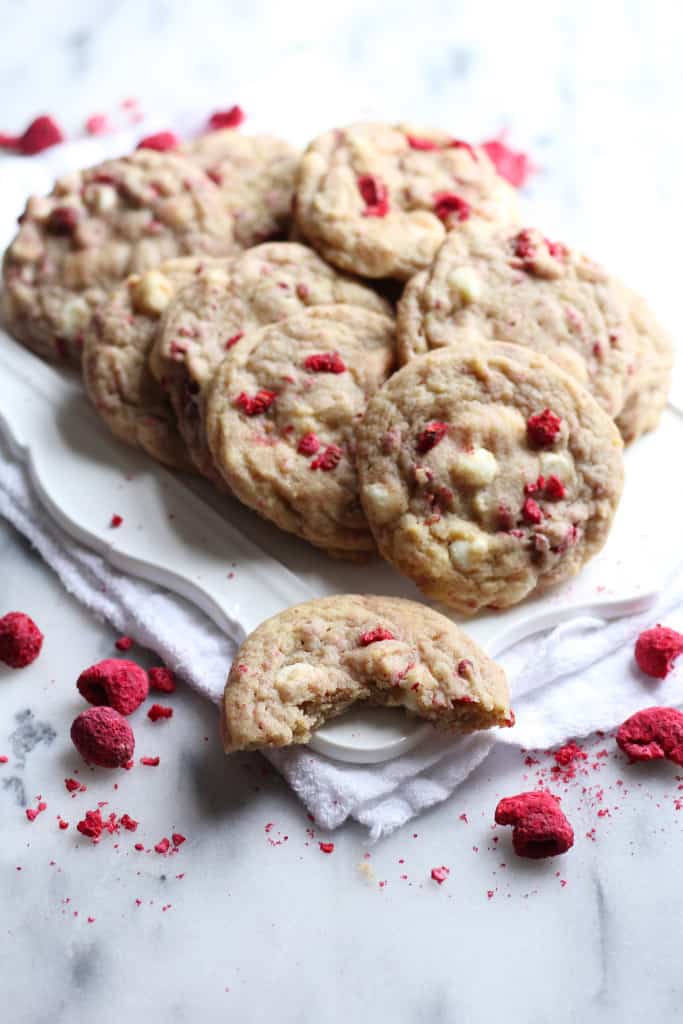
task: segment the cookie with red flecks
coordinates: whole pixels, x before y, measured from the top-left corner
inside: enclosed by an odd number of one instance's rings
[[[393,319],[356,306],[320,306],[249,333],[228,354],[214,376],[207,398],[207,437],[214,463],[234,494],[266,519],[339,557],[358,558],[373,552],[375,546],[359,501],[355,461],[354,429],[363,416],[367,400],[387,378],[395,363]]]
[[[143,273],[167,259],[185,255],[226,256],[237,249],[233,233],[233,220],[218,186],[192,161],[175,153],[144,150],[60,177],[49,196],[31,196],[21,217],[19,231],[4,255],[4,315],[14,336],[44,358],[80,363],[83,334],[93,312],[110,290],[132,273]]]
[[[150,355],[150,369],[170,397],[182,435],[192,458],[200,472],[219,482],[206,441],[205,422],[205,387],[223,358],[241,343],[247,332],[319,305],[339,303],[362,307],[389,315],[391,307],[372,290],[328,266],[308,247],[296,243],[276,242],[264,244],[242,252],[227,268],[213,269],[179,292],[166,311],[162,325]]]
[[[504,671],[449,619],[426,606],[403,599],[362,595],[336,595],[293,606],[263,623],[244,642],[234,658],[226,686],[221,721],[225,752],[306,743],[316,728],[357,703],[401,708],[443,730],[461,734],[511,724],[509,694]]]
[[[244,249],[273,239],[287,237],[291,221],[291,208],[300,157],[299,151],[285,141],[269,135],[242,135],[231,128],[208,133],[180,150],[206,171],[219,188],[234,219],[235,239]]]
[[[622,285],[591,260],[561,243],[548,240],[536,229],[502,228],[492,232],[468,221],[460,231],[451,232],[441,246],[431,267],[413,278],[406,287],[398,309],[399,360],[404,363],[416,355],[442,347],[481,340],[499,340],[523,345],[547,356],[583,384],[611,416],[618,414],[624,403],[629,373],[638,341]]]
[[[199,278],[210,269],[224,267],[225,261],[192,257],[167,261],[144,273],[131,275],[125,282],[113,290],[98,308],[85,331],[82,369],[86,389],[97,411],[114,434],[129,444],[142,448],[159,461],[173,468],[190,470],[195,468],[178,430],[171,403],[148,368],[148,356],[159,330],[163,313],[176,291]]]
[[[623,475],[622,443],[614,423],[580,384],[543,356],[518,345],[482,341],[444,348],[412,359],[371,398],[357,434],[357,463],[362,504],[381,553],[426,593],[466,615],[486,606],[506,608],[533,592],[571,577],[604,545],[621,492]]]
[[[498,175],[486,152],[442,131],[402,124],[359,123],[318,136],[306,149],[300,165],[294,215],[298,229],[325,258],[340,268],[374,278],[397,278],[403,280],[429,266],[446,233],[473,219],[487,224],[518,221],[515,190]]]
[[[656,429],[669,395],[674,357],[674,350],[671,338],[658,322],[651,309],[642,297],[627,289],[626,296],[637,337],[637,346],[634,360],[630,366],[624,404],[615,420],[626,444],[631,443],[643,434]]]

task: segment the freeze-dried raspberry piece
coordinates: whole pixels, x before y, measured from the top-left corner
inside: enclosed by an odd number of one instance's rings
[[[251,416],[263,414],[273,403],[277,397],[276,393],[267,389],[262,389],[257,392],[255,396],[250,396],[243,392],[236,398],[234,404],[244,412],[247,416]]]
[[[320,851],[326,854],[331,854],[334,850],[334,842],[319,842],[319,847]]]
[[[171,844],[169,839],[165,837],[155,844],[154,848],[155,852],[160,854],[164,854],[168,853]]]
[[[227,128],[235,128],[242,124],[246,116],[239,105],[234,105],[230,108],[223,111],[216,111],[210,116],[208,124],[210,130],[214,131]]]
[[[136,149],[151,149],[161,152],[176,149],[180,144],[180,140],[172,131],[163,131],[145,137],[138,142]]]
[[[441,221],[447,221],[453,214],[459,222],[464,222],[470,217],[471,211],[471,206],[465,199],[452,192],[436,192],[433,197],[434,201],[434,211]]]
[[[562,419],[547,408],[541,412],[530,416],[527,421],[527,433],[529,440],[540,447],[551,447],[555,442],[558,433],[561,427]]]
[[[545,482],[544,489],[545,496],[550,500],[557,501],[565,497],[565,487],[561,480],[555,475],[550,475]]]
[[[159,692],[170,693],[174,692],[176,687],[175,678],[173,672],[169,669],[165,667],[153,667],[148,670],[148,676],[151,689]]]
[[[406,137],[410,148],[420,151],[432,151],[438,149],[439,147],[437,142],[431,139],[419,137],[408,133]]]
[[[531,498],[527,498],[522,508],[522,514],[525,521],[530,524],[539,524],[542,519],[542,513],[538,504]]]
[[[337,352],[310,354],[304,361],[305,368],[313,372],[324,372],[338,374],[345,372],[346,366],[340,356]]]
[[[123,523],[123,517],[118,514],[113,514],[110,521],[110,528],[119,528]]]
[[[115,647],[120,651],[127,651],[132,647],[134,642],[131,637],[127,636],[123,636],[118,638],[115,642]]]
[[[155,767],[159,765],[160,761],[160,756],[146,756],[140,758],[140,763],[145,766],[150,766]]]
[[[440,885],[448,879],[450,873],[450,869],[443,865],[439,867],[435,867],[431,869],[431,878]]]
[[[518,856],[534,859],[539,859],[563,854],[570,849],[574,841],[573,829],[559,806],[559,799],[547,791],[532,791],[502,799],[496,807],[495,820],[497,824],[513,826],[512,840],[514,849]]]
[[[342,449],[338,446],[334,444],[329,444],[320,455],[311,462],[310,467],[311,470],[331,471],[336,468],[342,456]]]
[[[52,234],[62,236],[70,235],[76,227],[79,221],[79,212],[75,207],[69,206],[60,206],[53,209],[48,217],[46,226],[48,231]]]
[[[522,187],[526,182],[535,169],[530,157],[522,151],[515,151],[506,144],[500,136],[499,138],[486,141],[481,144],[483,148],[493,163],[498,173],[515,187]]]
[[[87,762],[103,767],[123,767],[132,757],[135,746],[133,731],[124,717],[111,707],[95,707],[82,712],[74,721],[71,727],[71,739],[79,753]]]
[[[129,831],[134,832],[136,831],[138,826],[138,822],[126,813],[125,813],[120,817],[119,822],[120,826]]]
[[[149,691],[149,681],[146,671],[132,661],[120,659],[107,659],[90,667],[82,672],[77,681],[77,687],[82,696],[90,703],[99,706],[105,705],[113,708],[123,715],[130,715],[147,698]]]
[[[181,845],[186,842],[186,837],[179,833],[174,832],[171,836],[174,847],[178,848]]]
[[[395,638],[391,631],[383,627],[377,627],[372,630],[366,632],[361,635],[359,639],[359,644],[364,647],[376,642],[395,639]]]
[[[228,350],[234,346],[244,335],[244,331],[239,331],[228,339],[225,344],[225,349]]]
[[[448,430],[448,424],[436,421],[429,422],[418,436],[416,446],[417,451],[422,454],[426,453],[437,445],[443,438]]]
[[[155,722],[161,719],[167,719],[173,717],[173,708],[161,705],[162,704],[154,703],[149,709],[147,713],[148,718],[152,721]]]
[[[320,442],[317,436],[314,432],[309,432],[301,437],[297,446],[297,451],[302,454],[309,456],[314,454],[320,449]]]
[[[102,833],[105,829],[106,823],[102,817],[101,810],[98,808],[86,812],[84,818],[77,823],[77,828],[78,832],[87,837],[93,839],[94,842],[98,842]]]
[[[657,678],[665,678],[673,667],[676,659],[683,651],[683,634],[658,624],[653,628],[640,633],[635,646],[635,658],[640,669],[648,675]]]
[[[30,124],[22,135],[14,136],[0,133],[0,148],[6,148],[14,150],[24,155],[35,155],[63,141],[65,137],[60,127],[54,119],[48,115],[43,115],[38,117]]]
[[[467,150],[469,154],[474,161],[478,161],[478,157],[475,149],[471,144],[461,139],[454,138],[449,142],[448,148],[461,148]]]
[[[532,234],[527,228],[518,233],[515,239],[515,255],[526,264],[532,262],[536,254],[536,249]]]
[[[107,115],[102,113],[96,113],[88,117],[85,123],[85,129],[88,135],[98,135],[105,134],[111,130],[111,124]]]
[[[357,185],[360,193],[366,205],[363,212],[363,216],[384,217],[389,211],[388,187],[376,175],[361,175],[357,180]]]
[[[38,656],[41,650],[43,641],[43,634],[32,619],[24,613],[18,612],[9,612],[0,619],[0,661],[13,668],[23,668],[32,663]]]
[[[637,712],[629,718],[619,727],[616,738],[618,746],[632,761],[646,761],[666,758],[683,767],[683,713],[674,708],[666,707],[650,707]]]

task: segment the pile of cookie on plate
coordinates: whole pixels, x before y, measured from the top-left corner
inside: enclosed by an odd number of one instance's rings
[[[44,358],[82,365],[85,386],[97,411],[116,435],[173,469],[199,472],[268,520],[336,557],[365,560],[377,551],[430,596],[461,614],[513,605],[531,593],[569,578],[604,545],[623,485],[622,445],[655,428],[668,394],[673,346],[642,299],[590,259],[523,222],[515,189],[500,176],[484,150],[430,127],[363,123],[321,134],[302,154],[280,139],[221,130],[171,150],[143,149],[59,179],[48,197],[31,196],[4,259],[4,320],[16,338]],[[374,639],[380,645],[397,639],[373,610],[364,625],[393,635]],[[494,716],[502,722],[509,711],[505,698]]]

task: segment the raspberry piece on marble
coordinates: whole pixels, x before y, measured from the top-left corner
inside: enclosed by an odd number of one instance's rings
[[[120,636],[115,642],[115,646],[117,650],[122,651],[126,651],[130,650],[134,642],[132,638],[128,636]]]
[[[683,766],[683,713],[672,707],[650,707],[637,712],[625,721],[619,728],[616,738],[618,746],[632,761],[646,761],[666,758],[679,766]]]
[[[153,723],[161,719],[170,719],[173,715],[173,708],[156,703],[148,709],[147,716]]]
[[[122,715],[130,715],[147,698],[149,691],[149,681],[146,671],[134,662],[122,659],[106,659],[82,671],[77,681],[77,687],[82,696],[90,703],[99,706],[107,706],[113,708]]]
[[[515,796],[502,799],[496,807],[495,820],[497,824],[513,826],[512,843],[517,856],[533,859],[540,859],[566,853],[574,843],[573,829],[559,806],[559,799],[549,792],[541,790],[521,793]]]
[[[88,117],[85,123],[85,130],[88,135],[100,135],[105,134],[111,130],[111,124],[107,115],[103,113],[96,113]]]
[[[118,514],[113,514],[110,521],[110,528],[118,528],[122,525],[124,520],[122,516]]]
[[[176,687],[174,673],[169,669],[165,667],[153,667],[148,670],[150,688],[158,692],[171,693],[175,691]]]
[[[65,137],[63,131],[55,120],[50,115],[41,115],[32,121],[22,135],[16,136],[0,133],[0,148],[5,148],[17,151],[23,155],[35,155],[63,141]]]
[[[635,646],[635,659],[641,670],[648,675],[655,678],[665,678],[672,669],[676,659],[683,651],[683,634],[658,624],[653,628],[640,633]]]
[[[180,146],[180,140],[172,131],[162,131],[145,137],[138,142],[136,149],[150,149],[161,152],[173,150]]]
[[[209,119],[208,124],[210,131],[215,131],[227,128],[235,128],[244,122],[246,116],[239,105],[234,105],[227,110],[214,112]]]
[[[322,853],[327,854],[332,854],[334,851],[334,842],[319,842],[319,848]]]
[[[103,706],[89,709],[77,716],[71,727],[71,739],[81,756],[89,763],[108,768],[123,767],[132,757],[135,746],[133,731],[126,719],[113,708]]]
[[[431,878],[440,885],[446,881],[450,873],[450,869],[443,865],[439,867],[435,867],[431,869]]]
[[[33,620],[26,614],[19,612],[9,612],[0,619],[0,661],[12,668],[24,668],[31,664],[39,656],[43,643],[43,634]]]

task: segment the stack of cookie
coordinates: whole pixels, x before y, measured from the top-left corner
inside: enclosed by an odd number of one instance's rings
[[[504,607],[575,573],[604,544],[622,490],[622,446],[656,426],[667,395],[672,358],[670,342],[641,298],[590,260],[522,224],[515,190],[500,177],[484,151],[441,131],[405,125],[358,124],[317,137],[302,155],[280,139],[219,131],[170,153],[144,149],[58,180],[50,196],[29,198],[17,235],[4,256],[4,319],[17,339],[45,358],[81,364],[88,394],[111,431],[173,469],[199,472],[267,519],[337,557],[366,560],[376,549],[430,596],[467,615],[484,606]]]

